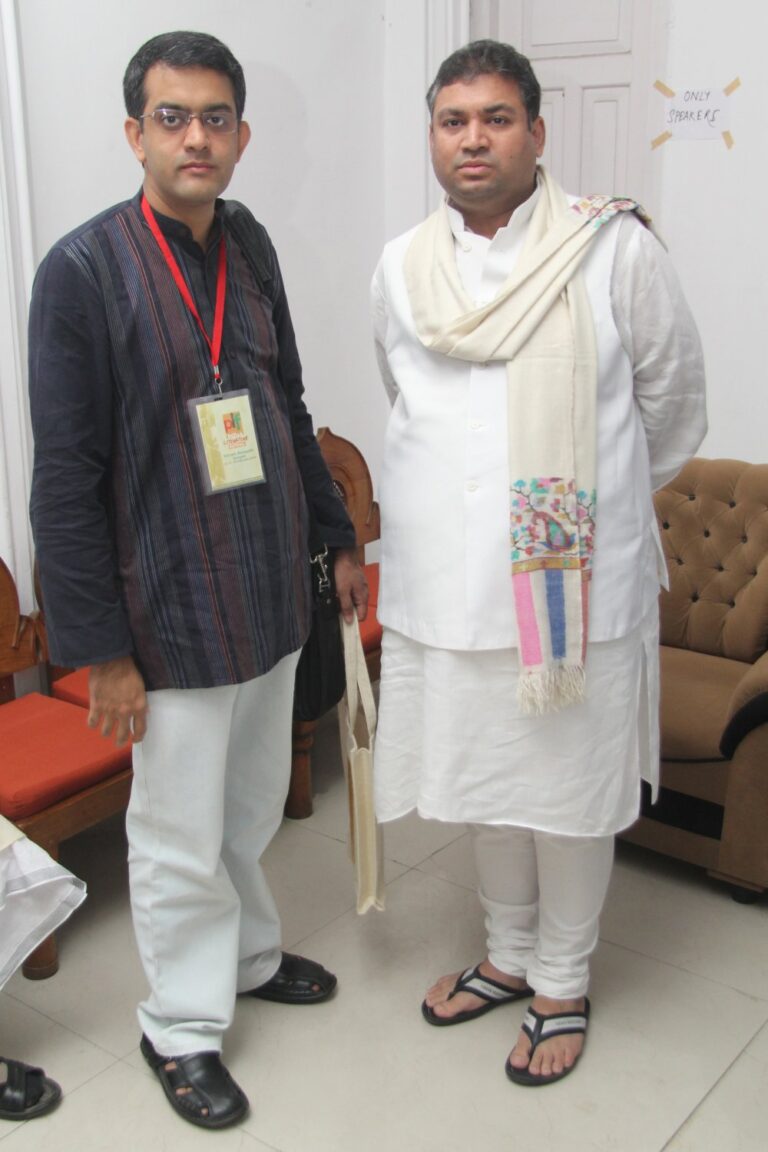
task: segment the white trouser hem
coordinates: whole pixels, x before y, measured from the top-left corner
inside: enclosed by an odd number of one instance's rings
[[[589,979],[589,960],[597,945],[600,915],[611,874],[613,855],[613,837],[569,837],[509,826],[471,825],[479,880],[479,897],[486,913],[488,958],[500,971],[526,980],[536,993],[557,999],[579,998],[587,994]]]

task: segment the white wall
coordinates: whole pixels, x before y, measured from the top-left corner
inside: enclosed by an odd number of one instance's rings
[[[324,424],[357,442],[377,473],[386,405],[371,350],[367,287],[385,236],[385,190],[382,149],[385,0],[183,0],[128,0],[120,4],[101,0],[21,0],[18,10],[27,114],[29,161],[36,257],[38,261],[57,238],[95,213],[135,193],[142,174],[123,137],[122,74],[131,55],[149,36],[183,27],[206,31],[227,42],[244,67],[248,92],[245,113],[254,134],[227,194],[245,201],[270,231],[280,257],[305,370],[308,404],[318,426]]]
[[[721,140],[701,141],[670,140],[649,156],[649,163],[656,166],[660,195],[654,213],[682,279],[704,342],[708,379],[710,431],[700,453],[713,457],[733,457],[755,462],[768,462],[768,374],[766,370],[766,339],[768,335],[768,216],[764,200],[768,183],[768,150],[766,146],[766,110],[768,106],[768,69],[765,64],[768,41],[768,4],[747,0],[669,0],[667,73],[660,77],[675,91],[693,87],[726,87],[737,75],[742,86],[731,95],[731,130],[736,144],[729,152]],[[648,98],[658,105],[657,134],[663,130],[664,98],[652,92]]]
[[[35,260],[65,231],[138,189],[141,173],[123,138],[122,73],[131,54],[148,37],[180,26],[210,31],[226,41],[243,63],[249,90],[246,112],[254,135],[229,191],[249,204],[273,235],[283,266],[304,365],[309,405],[317,425],[326,424],[360,444],[377,482],[387,409],[371,353],[367,304],[369,279],[384,240],[421,219],[434,197],[428,176],[424,91],[439,61],[468,35],[469,0],[168,0],[161,6],[154,0],[15,0],[21,43]],[[761,198],[768,174],[763,110],[768,106],[768,72],[763,63],[768,34],[768,5],[751,0],[654,0],[648,18],[658,15],[668,52],[657,77],[673,87],[726,85],[738,74],[743,85],[732,97],[733,150],[716,141],[671,141],[647,155],[649,184],[657,191],[650,206],[672,254],[702,332],[708,368],[711,430],[702,450],[705,454],[767,460],[768,389],[762,384],[763,332],[768,314],[768,279],[763,272],[766,245]],[[664,99],[651,89],[648,94],[650,123],[663,127]],[[24,483],[17,484],[18,499],[25,505]]]

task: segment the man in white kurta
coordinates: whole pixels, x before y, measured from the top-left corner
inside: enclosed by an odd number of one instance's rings
[[[673,477],[698,447],[706,429],[702,359],[698,335],[665,250],[634,213],[622,210],[591,238],[579,270],[594,328],[594,455],[597,508],[585,630],[584,697],[569,706],[530,716],[519,705],[520,635],[510,576],[510,493],[520,462],[510,458],[508,365],[493,357],[476,361],[434,350],[415,321],[413,289],[404,269],[418,229],[387,244],[373,280],[373,316],[378,359],[391,403],[381,486],[382,538],[379,617],[384,627],[381,697],[376,759],[377,814],[385,822],[416,808],[426,818],[469,823],[473,832],[489,954],[476,968],[441,978],[428,992],[421,1011],[431,1025],[462,1023],[512,1000],[534,997],[505,1070],[512,1081],[530,1086],[549,1083],[571,1072],[582,1051],[589,1012],[588,964],[611,871],[614,834],[637,818],[641,776],[654,781],[658,760],[657,596],[664,569],[651,492]],[[508,46],[484,40],[445,60],[429,94],[431,154],[437,178],[444,187],[456,274],[472,308],[492,304],[515,270],[540,199],[554,182],[536,165],[545,144],[537,81],[527,60]],[[439,269],[424,269],[427,298]]]

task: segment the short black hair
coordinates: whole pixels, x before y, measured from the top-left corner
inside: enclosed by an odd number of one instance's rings
[[[244,74],[241,66],[227,46],[209,34],[187,31],[177,31],[156,36],[141,46],[129,63],[123,79],[123,89],[125,105],[129,117],[139,119],[143,114],[146,102],[146,95],[144,85],[146,74],[153,65],[161,63],[173,68],[205,68],[226,75],[232,82],[237,119],[241,119],[244,111],[246,90]]]
[[[529,60],[512,46],[495,40],[485,39],[474,41],[452,53],[441,65],[426,97],[429,112],[432,117],[437,96],[441,89],[458,82],[470,82],[481,75],[494,74],[505,74],[518,84],[527,112],[530,127],[540,114],[541,89]]]

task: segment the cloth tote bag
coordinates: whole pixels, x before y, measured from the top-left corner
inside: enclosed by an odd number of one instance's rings
[[[371,908],[383,910],[385,904],[383,874],[383,839],[381,826],[376,823],[373,794],[373,754],[376,723],[376,711],[370,679],[365,660],[357,617],[349,624],[341,617],[346,677],[346,692],[338,707],[340,738],[349,802],[349,852],[356,871],[357,911],[361,915]]]

